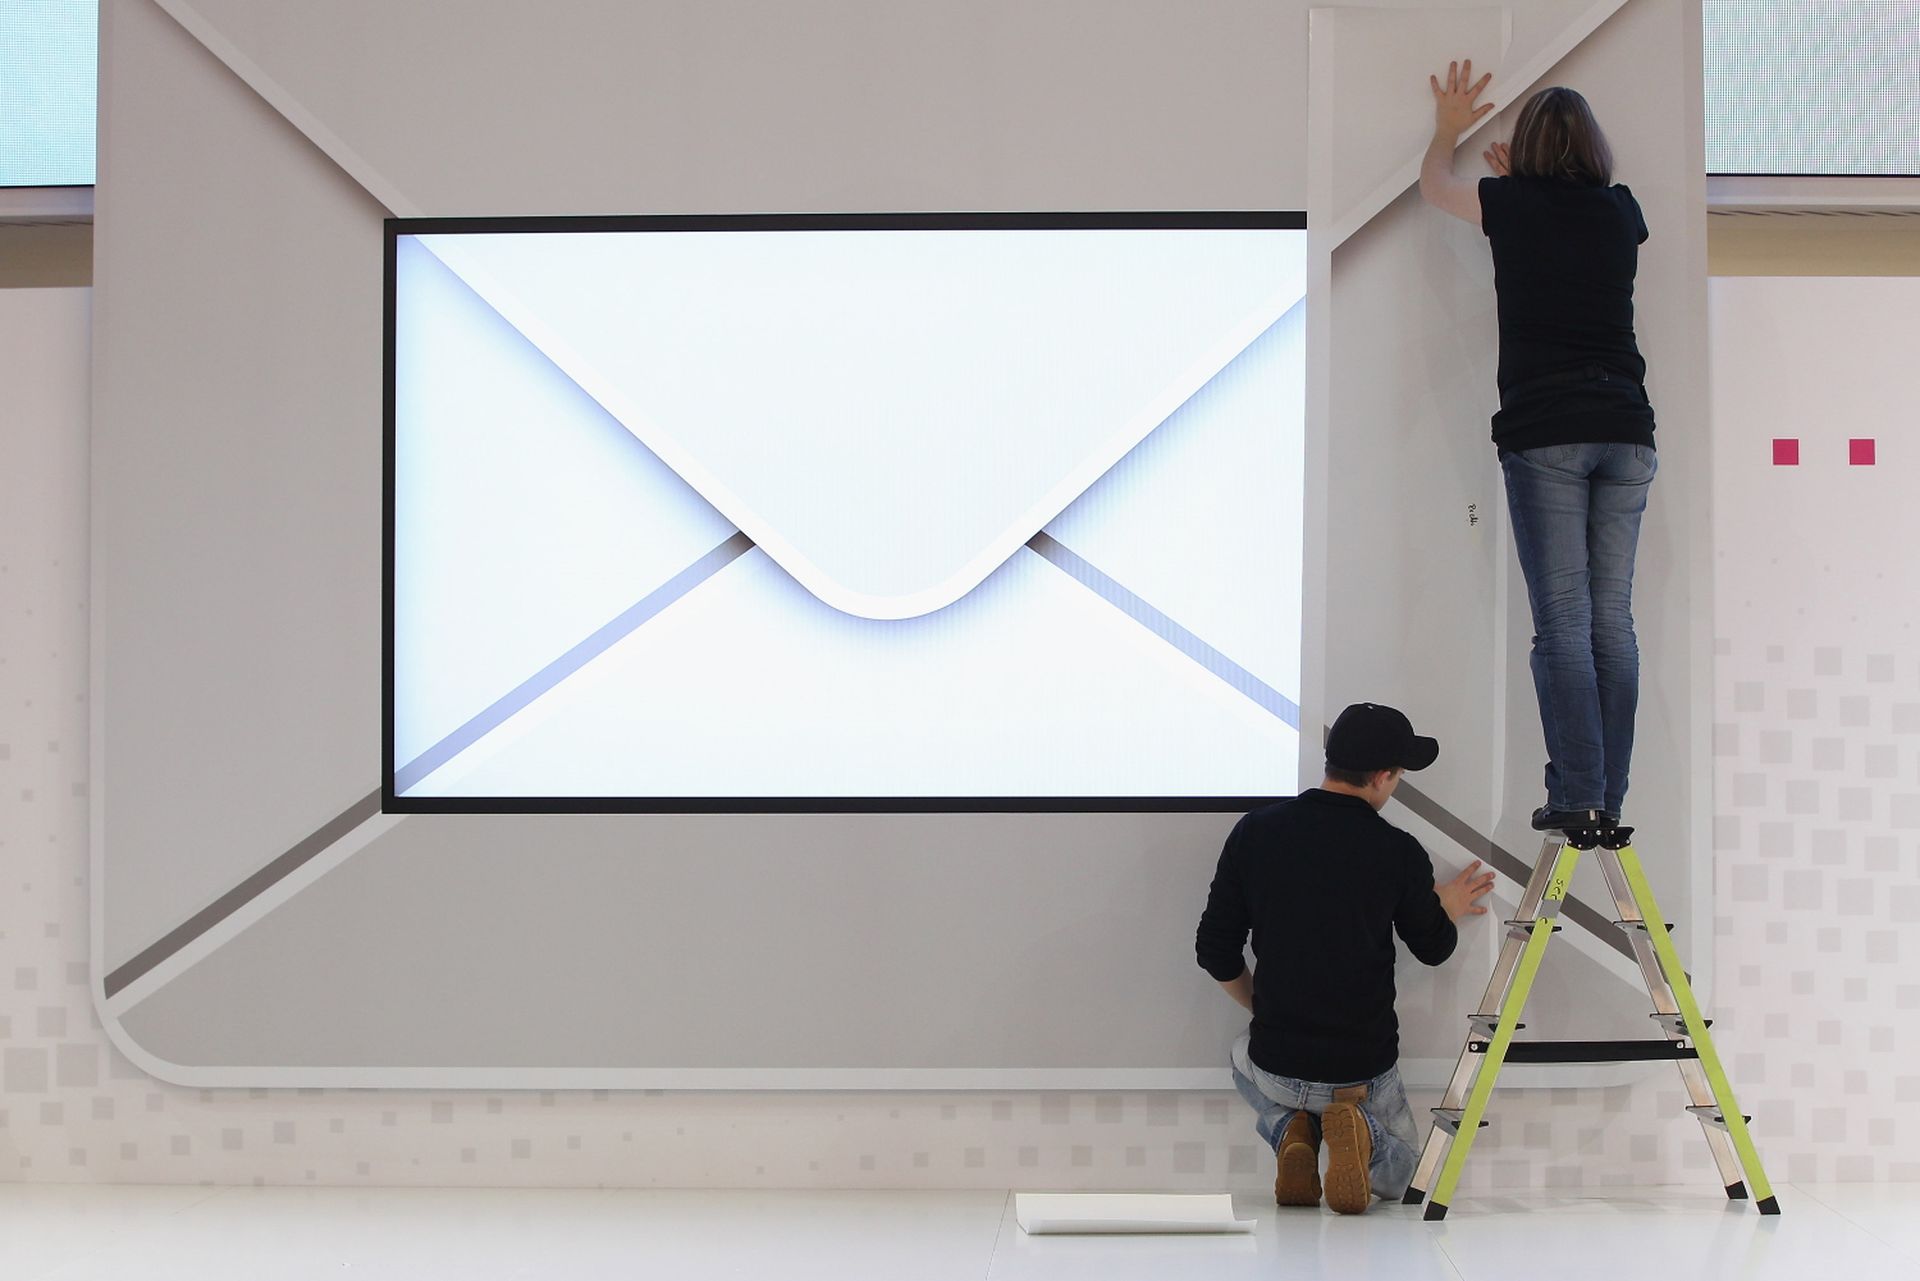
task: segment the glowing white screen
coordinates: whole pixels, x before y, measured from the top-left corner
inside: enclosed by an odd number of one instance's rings
[[[6,0],[0,7],[0,186],[92,185],[95,178],[95,143],[98,5],[92,0]]]
[[[398,798],[1047,799],[1248,797],[1293,791],[1298,751],[1305,233],[1291,230],[530,231],[399,236],[394,281],[393,783]]]
[[[1920,175],[1920,4],[1910,0],[1707,0],[1703,7],[1707,171],[1712,174],[1809,175]]]

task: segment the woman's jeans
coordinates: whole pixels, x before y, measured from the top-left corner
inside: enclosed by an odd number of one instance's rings
[[[1370,1179],[1373,1194],[1390,1199],[1400,1198],[1410,1182],[1417,1163],[1419,1138],[1397,1067],[1369,1082],[1339,1083],[1313,1083],[1271,1074],[1252,1063],[1248,1055],[1249,1037],[1242,1034],[1230,1052],[1235,1085],[1244,1100],[1256,1110],[1256,1130],[1270,1147],[1276,1147],[1290,1120],[1301,1111],[1311,1114],[1317,1137],[1320,1115],[1334,1103],[1334,1091],[1356,1083],[1369,1085],[1368,1097],[1360,1106],[1372,1136]]]
[[[1654,448],[1642,444],[1568,444],[1500,453],[1518,557],[1526,582],[1535,630],[1531,660],[1548,757],[1545,775],[1548,807],[1557,811],[1599,810],[1618,819],[1627,789],[1637,701],[1639,657],[1631,610],[1632,579],[1639,528],[1657,466]]]

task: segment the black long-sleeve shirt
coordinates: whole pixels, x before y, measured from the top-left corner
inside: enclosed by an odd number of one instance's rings
[[[1418,960],[1433,966],[1449,958],[1458,935],[1435,890],[1432,862],[1414,837],[1390,825],[1361,798],[1312,788],[1298,797],[1248,814],[1236,825],[1225,844],[1196,935],[1197,961],[1215,980],[1230,982],[1242,973],[1249,931],[1256,960],[1250,1057],[1257,1066],[1275,1074],[1315,1082],[1348,1083],[1369,1080],[1391,1069],[1398,1057],[1394,932]]]

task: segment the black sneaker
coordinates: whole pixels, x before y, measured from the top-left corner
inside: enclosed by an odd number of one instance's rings
[[[1584,810],[1562,811],[1544,805],[1534,811],[1531,818],[1531,827],[1537,831],[1586,832],[1605,831],[1618,825],[1616,820],[1599,810]]]

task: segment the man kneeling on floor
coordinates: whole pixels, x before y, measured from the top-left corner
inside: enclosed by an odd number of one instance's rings
[[[1455,951],[1459,918],[1486,913],[1476,902],[1490,891],[1494,877],[1476,862],[1444,885],[1436,886],[1429,856],[1412,836],[1390,825],[1379,813],[1407,770],[1423,769],[1437,759],[1437,741],[1417,735],[1402,712],[1373,704],[1356,704],[1339,715],[1326,740],[1326,776],[1320,787],[1242,817],[1225,844],[1196,936],[1198,963],[1253,1015],[1250,1030],[1232,1046],[1233,1075],[1240,1094],[1258,1111],[1257,1131],[1277,1152],[1276,1199],[1280,1205],[1317,1206],[1321,1198],[1319,1148],[1328,1147],[1325,1202],[1340,1214],[1362,1214],[1374,1195],[1398,1199],[1411,1181],[1420,1141],[1398,1071],[1394,931],[1418,960],[1437,967]],[[1243,952],[1250,930],[1257,971],[1246,969]]]

